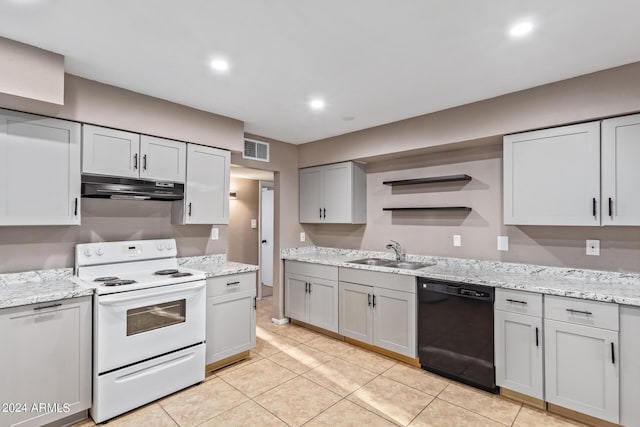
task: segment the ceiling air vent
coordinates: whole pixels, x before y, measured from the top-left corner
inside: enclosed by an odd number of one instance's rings
[[[244,139],[244,145],[243,158],[261,161],[269,162],[269,144],[265,142],[249,139]]]

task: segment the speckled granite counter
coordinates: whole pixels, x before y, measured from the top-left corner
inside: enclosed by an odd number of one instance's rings
[[[4,308],[52,301],[70,298],[85,296],[93,294],[93,290],[82,287],[70,280],[72,273],[72,268],[43,270],[19,273],[4,274],[0,275],[0,308]]]
[[[255,265],[246,264],[234,262],[227,262],[226,258],[226,254],[214,254],[216,255],[211,255],[188,257],[178,259],[178,264],[187,267],[205,272],[207,278],[258,271],[259,267]]]
[[[348,262],[369,257],[393,259],[393,254],[386,252],[367,251],[314,247],[283,249],[280,255],[282,259],[385,272],[484,285],[496,287],[522,290],[554,295],[640,306],[640,274],[563,268],[532,265],[428,256],[408,255],[408,261],[435,262],[434,266],[416,270],[412,270],[355,264]]]
[[[42,270],[17,273],[0,274],[0,308],[5,308],[77,297],[92,295],[94,290],[82,287],[72,281],[73,269],[69,268]],[[205,272],[207,277],[212,277],[258,271],[258,266],[233,262],[227,262],[225,254],[189,257],[177,259],[179,264]]]

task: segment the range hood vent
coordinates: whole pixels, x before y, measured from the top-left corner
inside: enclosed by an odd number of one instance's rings
[[[243,158],[248,159],[269,162],[269,144],[265,142],[249,139],[244,139],[244,145]]]
[[[100,198],[108,198],[120,200],[165,200],[169,201],[178,200],[182,200],[184,196],[184,184],[180,183],[157,181],[141,180],[125,178],[82,174],[81,193],[82,197]]]

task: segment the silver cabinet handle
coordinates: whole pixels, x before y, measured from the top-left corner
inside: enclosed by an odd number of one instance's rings
[[[34,309],[32,310],[37,311],[45,309],[58,307],[62,305],[61,303],[56,303],[52,304],[44,306],[39,306],[34,308]]]
[[[578,310],[570,309],[566,309],[567,312],[574,314],[583,314],[588,316],[593,314],[592,312],[588,311]]]

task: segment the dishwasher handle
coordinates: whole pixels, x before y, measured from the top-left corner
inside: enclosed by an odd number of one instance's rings
[[[469,298],[479,300],[494,301],[494,288],[480,285],[471,285],[464,283],[437,281],[431,281],[419,282],[419,293],[429,292],[433,292],[441,294],[456,296],[462,298]]]

